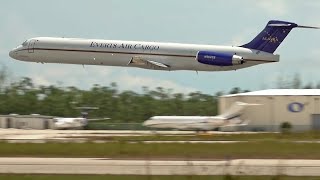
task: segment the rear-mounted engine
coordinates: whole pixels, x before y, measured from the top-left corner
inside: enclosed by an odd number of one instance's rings
[[[196,58],[198,62],[209,65],[222,66],[226,66],[239,65],[245,63],[243,57],[236,55],[228,54],[224,53],[220,53],[208,51],[199,51]]]

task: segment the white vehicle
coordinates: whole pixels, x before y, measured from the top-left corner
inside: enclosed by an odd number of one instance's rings
[[[265,63],[279,62],[279,55],[273,54],[278,47],[293,28],[315,28],[317,27],[302,26],[289,22],[272,20],[268,22],[267,27],[250,42],[241,46],[224,46],[204,45],[188,44],[168,43],[112,40],[86,39],[63,38],[43,37],[31,38],[12,50],[9,54],[14,59],[31,62],[44,63],[62,63],[69,64],[92,65],[119,66],[128,67],[138,67],[147,69],[164,70],[170,71],[177,70],[208,71],[222,71],[235,70]]]
[[[246,106],[255,105],[260,105],[258,104],[251,104],[240,102],[235,102],[230,108],[229,110],[222,114],[217,116],[156,116],[152,117],[144,122],[143,125],[147,127],[156,128],[173,129],[184,130],[188,130],[207,131],[216,129],[227,126],[242,126],[247,125],[246,121],[240,119],[242,112]]]

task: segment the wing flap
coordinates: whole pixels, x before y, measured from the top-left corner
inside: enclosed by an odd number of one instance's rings
[[[139,57],[131,57],[133,58],[129,61],[128,65],[133,65],[141,67],[150,68],[150,67],[154,69],[157,68],[166,69],[170,68],[170,66],[163,63],[148,59],[149,58]]]
[[[147,62],[153,65],[164,68],[168,68],[169,66],[162,63],[156,62],[157,61],[147,60]]]

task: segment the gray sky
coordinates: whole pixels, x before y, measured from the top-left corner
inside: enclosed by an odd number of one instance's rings
[[[320,30],[294,29],[280,46],[276,53],[282,55],[279,63],[266,64],[235,71],[219,72],[200,72],[180,71],[174,72],[156,71],[133,68],[94,66],[64,65],[58,64],[41,64],[22,62],[13,60],[8,56],[8,52],[28,38],[40,36],[89,38],[126,40],[155,41],[223,45],[242,45],[253,39],[264,27],[268,21],[272,19],[292,21],[302,25],[309,25],[320,26],[320,0],[193,0],[93,0],[89,1],[79,0],[31,0],[25,1],[18,0],[2,1],[0,8],[0,63],[8,67],[14,78],[27,76],[33,78],[36,84],[46,85],[59,83],[65,86],[76,86],[83,89],[88,89],[94,84],[108,85],[112,82],[116,82],[122,90],[128,90],[141,91],[142,86],[171,88],[178,92],[200,91],[211,94],[220,91],[227,91],[236,86],[245,89],[256,90],[270,88],[274,88],[279,77],[289,78],[298,72],[304,82],[320,83]]]

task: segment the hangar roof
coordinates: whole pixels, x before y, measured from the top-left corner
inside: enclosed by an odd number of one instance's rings
[[[267,89],[269,90],[264,90],[249,92],[245,93],[233,94],[223,96],[221,97],[225,97],[244,96],[320,96],[320,89]]]

